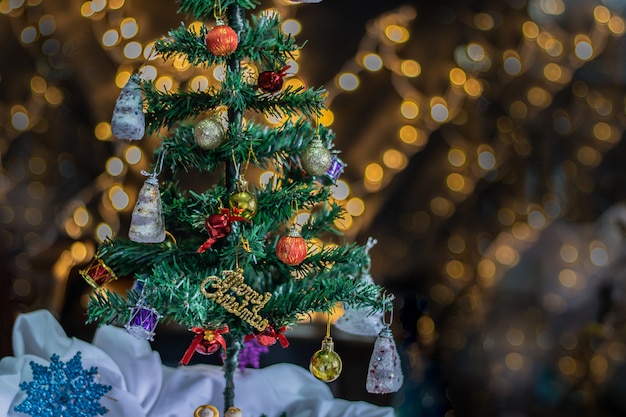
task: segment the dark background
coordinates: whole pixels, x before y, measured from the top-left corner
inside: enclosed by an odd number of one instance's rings
[[[406,383],[400,394],[382,397],[365,394],[363,379],[373,339],[351,337],[336,330],[333,335],[347,368],[342,378],[331,386],[338,396],[394,405],[401,416],[615,416],[625,414],[623,364],[625,356],[622,298],[623,233],[624,167],[624,37],[608,27],[624,21],[623,6],[618,1],[387,1],[327,0],[317,5],[276,5],[284,16],[298,19],[304,27],[296,39],[307,42],[299,58],[300,76],[310,86],[325,85],[330,92],[337,148],[348,165],[342,178],[367,207],[346,232],[346,239],[364,243],[369,235],[379,240],[372,251],[374,279],[396,295],[395,337],[404,360]],[[78,273],[96,249],[95,226],[103,220],[125,234],[136,194],[144,178],[139,173],[150,161],[129,168],[113,180],[104,170],[110,156],[122,156],[127,143],[94,138],[97,123],[108,122],[117,94],[116,73],[139,68],[144,58],[125,59],[121,49],[127,41],[150,42],[185,20],[172,2],[126,1],[120,9],[107,6],[92,17],[81,16],[81,1],[50,2],[31,0],[13,10],[4,0],[0,16],[0,146],[1,308],[0,348],[3,356],[10,354],[10,328],[16,313],[50,308],[70,335],[90,339],[94,327],[84,325],[84,301],[89,289]],[[290,349],[271,348],[262,365],[286,360],[306,366],[312,352],[318,348],[323,332],[317,323],[292,330]],[[166,363],[175,364],[189,339],[184,329],[162,327],[154,343]],[[103,33],[129,16],[138,20],[139,34],[111,49],[99,43]],[[123,185],[132,202],[120,212],[106,207],[103,196],[115,181]],[[472,97],[450,82],[450,69],[462,68],[467,77],[480,81],[482,94]],[[486,70],[462,58],[471,43],[481,45],[492,64]],[[358,73],[360,88],[344,93],[335,86],[336,75],[347,70]],[[446,98],[451,117],[441,124],[429,116],[431,98]],[[577,59],[573,51],[580,34],[589,35],[595,51],[590,60]],[[358,64],[364,51],[381,54],[386,67],[372,73]],[[385,168],[381,186],[367,188],[364,171],[372,161]],[[402,76],[394,65],[405,58],[420,62],[421,74],[414,78]],[[384,28],[391,23],[407,28],[409,40],[396,44],[384,36]],[[392,147],[407,158],[401,169],[385,167],[381,155]],[[421,143],[403,144],[397,132],[406,124],[421,130]],[[416,119],[402,118],[399,108],[404,98],[419,102],[420,112]],[[517,76],[504,72],[504,60],[513,51],[521,57],[522,71]],[[158,69],[180,83],[191,75],[163,62]],[[24,106],[29,116],[28,128],[18,129],[13,122],[16,106]],[[446,185],[451,173],[461,174],[469,186],[457,193]],[[80,205],[91,214],[85,227],[68,226]],[[494,169],[480,169],[478,155],[487,149],[496,156]],[[449,163],[450,149],[464,149],[467,161],[459,167]],[[569,75],[551,82],[544,71],[550,62]],[[521,27],[530,20],[546,38],[525,37]],[[607,262],[588,262],[593,247],[605,250]],[[561,247],[577,247],[578,259],[566,263]],[[153,136],[138,144],[148,156],[158,141]],[[39,28],[34,42],[24,42],[24,28]],[[32,86],[33,76],[46,80],[45,93]],[[576,272],[575,284],[559,275],[564,268]],[[614,23],[593,15],[605,6]],[[51,32],[40,25],[50,15],[56,24]],[[536,223],[536,213],[543,213],[543,224]],[[480,24],[488,16],[493,25]],[[120,280],[119,289],[131,284]]]

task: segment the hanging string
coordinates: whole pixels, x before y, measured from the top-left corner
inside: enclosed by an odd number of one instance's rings
[[[249,149],[246,162],[242,176],[243,174],[244,178],[247,172],[250,161],[251,160],[251,156],[253,157],[256,164],[259,165],[259,162],[253,150],[252,142],[252,138],[249,142]],[[233,150],[233,154],[234,156],[234,152]]]
[[[221,1],[222,0],[217,0],[216,2],[216,6],[214,9],[214,17],[216,21],[223,20],[224,20],[224,14],[225,14],[222,8]]]
[[[164,162],[164,157],[168,149],[164,147],[158,158],[153,171],[152,173],[142,170],[139,172],[143,175],[155,180],[162,171],[163,166]]]
[[[232,150],[231,148],[231,153],[232,157],[233,165],[235,169],[235,178],[238,179],[240,178],[239,169],[239,165],[236,160],[234,152],[234,147]]]
[[[326,333],[326,337],[327,339],[330,338],[330,327],[331,323],[330,318],[330,313],[327,313],[327,320]]]

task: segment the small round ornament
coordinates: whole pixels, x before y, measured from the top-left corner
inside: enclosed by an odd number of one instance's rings
[[[252,193],[248,191],[248,182],[241,178],[237,180],[236,187],[236,192],[229,197],[229,205],[233,215],[240,216],[249,221],[256,214],[258,206],[256,196]]]
[[[307,245],[306,240],[302,237],[293,225],[289,230],[286,235],[281,237],[278,241],[276,247],[276,254],[279,260],[287,265],[294,266],[299,264],[307,257]]]
[[[331,166],[333,159],[331,152],[324,146],[319,136],[314,138],[311,144],[303,153],[301,157],[302,165],[308,174],[315,176],[325,175]]]
[[[224,143],[226,136],[227,128],[227,124],[222,114],[214,114],[197,123],[194,129],[194,142],[201,148],[207,150],[212,150]]]
[[[283,85],[283,78],[286,71],[291,67],[286,66],[279,71],[264,71],[259,74],[257,82],[257,86],[265,92],[268,93],[274,93],[280,91]]]
[[[236,50],[239,41],[237,33],[230,27],[221,20],[218,19],[215,26],[207,33],[205,40],[207,47],[212,54],[216,56],[228,56]]]
[[[312,374],[317,378],[325,382],[332,382],[338,378],[342,370],[342,361],[339,355],[334,350],[334,343],[331,337],[325,337],[322,342],[321,349],[314,354],[311,359],[309,368]]]

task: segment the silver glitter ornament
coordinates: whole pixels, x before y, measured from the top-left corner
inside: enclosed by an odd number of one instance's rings
[[[142,93],[139,87],[141,81],[138,74],[133,74],[123,88],[116,102],[112,116],[111,127],[112,134],[121,139],[132,140],[138,140],[144,137],[145,129],[145,117],[143,112]]]
[[[133,210],[129,234],[129,239],[135,242],[142,243],[158,243],[165,240],[165,231],[164,222],[162,214],[162,204],[156,176],[150,176],[144,183],[139,193],[137,202]]]
[[[194,129],[194,142],[201,148],[207,150],[212,150],[224,143],[226,137],[227,127],[227,121],[223,114],[214,114],[197,123]]]
[[[366,381],[366,388],[367,392],[377,394],[385,394],[399,391],[403,383],[404,378],[401,366],[401,362],[389,323],[385,323],[384,327],[376,340],[370,361]]]
[[[309,147],[304,151],[301,157],[302,165],[308,174],[314,176],[320,176],[325,174],[329,169],[332,163],[333,158],[331,153],[323,144],[319,136],[316,136]]]

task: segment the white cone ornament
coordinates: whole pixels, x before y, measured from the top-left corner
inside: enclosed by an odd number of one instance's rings
[[[112,134],[121,139],[132,140],[137,140],[142,139],[145,133],[145,117],[143,112],[142,93],[140,87],[140,78],[138,74],[133,74],[122,90],[114,108],[111,124],[111,130]]]
[[[382,316],[383,313],[374,312],[373,314],[369,308],[353,309],[345,305],[344,314],[335,323],[335,327],[344,332],[351,334],[363,336],[375,336],[379,334],[383,327]]]
[[[366,388],[367,392],[377,394],[385,394],[399,391],[403,383],[404,377],[402,372],[400,359],[392,333],[388,325],[385,325],[381,331],[375,343],[372,355],[370,360],[366,382]]]
[[[146,179],[139,193],[137,202],[133,210],[129,234],[129,239],[135,242],[142,243],[158,243],[165,240],[165,231],[164,222],[162,214],[162,205],[157,177],[153,175]]]

